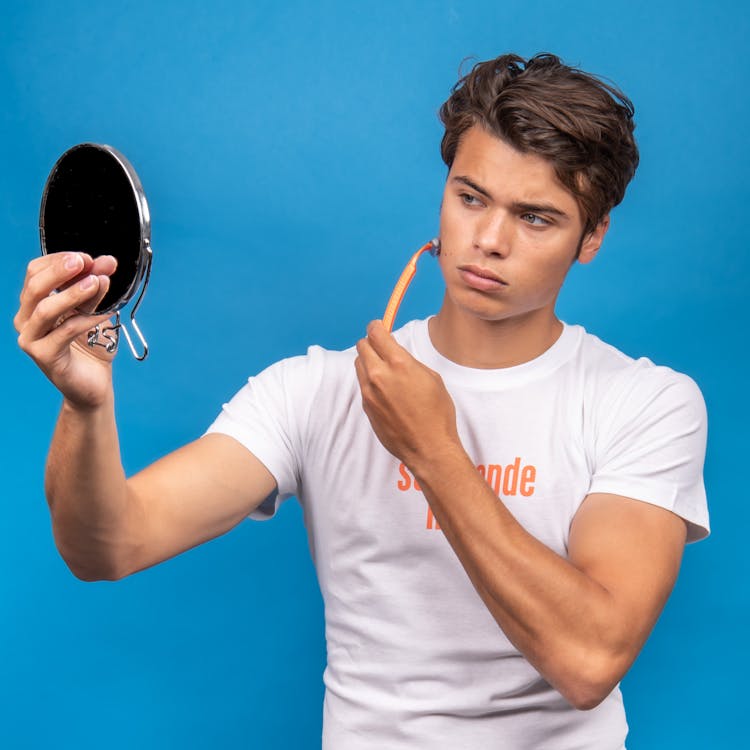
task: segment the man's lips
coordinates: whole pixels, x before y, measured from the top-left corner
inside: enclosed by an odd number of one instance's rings
[[[465,265],[457,268],[465,282],[476,288],[486,290],[497,289],[508,285],[503,279],[492,271],[473,265]]]

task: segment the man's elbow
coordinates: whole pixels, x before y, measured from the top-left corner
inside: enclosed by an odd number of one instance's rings
[[[127,574],[108,567],[81,566],[73,563],[63,557],[68,568],[75,578],[83,582],[118,581],[127,576]]]
[[[563,695],[574,708],[580,711],[588,711],[593,709],[600,705],[607,696],[611,693],[612,689],[602,690],[595,686],[581,685],[567,691]]]
[[[74,577],[83,582],[116,581],[120,580],[128,575],[128,571],[110,561],[98,560],[86,555],[82,555],[78,552],[66,549],[56,538],[56,544],[59,554]]]
[[[578,669],[559,689],[564,698],[576,709],[582,711],[592,710],[602,703],[614,690],[624,673],[619,663],[612,660],[601,660],[585,669]]]

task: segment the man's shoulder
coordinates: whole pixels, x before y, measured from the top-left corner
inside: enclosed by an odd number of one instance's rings
[[[331,348],[318,344],[312,344],[307,347],[306,352],[292,355],[279,359],[266,369],[278,369],[290,373],[312,373],[320,370],[329,369],[335,370],[350,365],[356,356],[356,349],[354,345],[341,349]]]
[[[655,363],[650,357],[642,356],[634,357],[579,326],[580,332],[581,339],[577,360],[577,364],[583,372],[584,382],[587,389],[611,402],[622,399],[647,401],[667,392],[683,400],[702,402],[702,396],[699,386],[691,376],[667,365]]]
[[[250,378],[250,384],[268,384],[277,389],[277,393],[284,393],[289,400],[295,402],[301,399],[306,402],[314,402],[325,394],[336,393],[342,394],[351,388],[356,379],[356,372],[354,363],[357,353],[355,346],[339,349],[331,348],[318,344],[311,344],[305,352],[284,357],[275,361]]]
[[[342,366],[348,368],[357,356],[356,341],[351,344],[344,348],[330,347],[319,344],[310,345],[305,353],[291,357],[284,361],[290,362],[292,366],[330,366],[334,368]],[[422,329],[426,329],[427,319],[416,319],[408,322],[392,333],[397,342],[409,350],[413,349],[414,338]],[[362,338],[366,335],[363,327]]]

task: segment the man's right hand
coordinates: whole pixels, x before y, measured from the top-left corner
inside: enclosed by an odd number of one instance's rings
[[[82,409],[91,409],[100,406],[111,392],[111,363],[115,353],[108,353],[104,347],[90,347],[87,343],[87,333],[98,324],[109,320],[111,315],[88,315],[81,312],[94,310],[109,288],[110,277],[118,264],[113,256],[101,256],[94,259],[86,253],[62,252],[42,256],[30,261],[20,299],[20,307],[14,319],[20,348],[27,353],[73,406]]]

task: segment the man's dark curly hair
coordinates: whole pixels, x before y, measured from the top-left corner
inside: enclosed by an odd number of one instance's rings
[[[576,198],[584,219],[584,234],[591,232],[610,210],[622,201],[627,185],[635,173],[640,158],[634,137],[633,104],[620,90],[590,74],[566,65],[555,55],[544,52],[526,60],[513,53],[475,64],[471,71],[457,82],[439,112],[445,131],[441,145],[442,158],[450,170],[463,133],[477,123],[521,152],[540,156],[552,163],[558,179]]]

